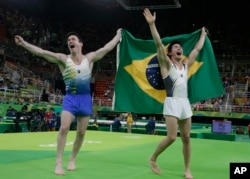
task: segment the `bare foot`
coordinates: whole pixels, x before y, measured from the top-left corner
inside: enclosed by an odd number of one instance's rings
[[[185,179],[193,179],[193,176],[192,176],[190,171],[186,171],[188,172],[185,172],[184,177],[185,175]]]
[[[151,168],[152,172],[153,172],[158,175],[162,174],[161,173],[160,169],[156,163],[156,162],[150,159],[149,162],[149,164]]]
[[[74,161],[70,161],[68,164],[68,166],[67,170],[72,171],[76,170],[75,162]]]
[[[64,171],[61,163],[57,163],[55,169],[54,173],[57,175],[65,175],[65,172]]]

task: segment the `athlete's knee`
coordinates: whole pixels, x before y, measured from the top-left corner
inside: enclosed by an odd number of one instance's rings
[[[80,130],[82,131],[77,131],[77,136],[81,138],[83,138],[85,135],[86,131]]]
[[[168,139],[170,143],[176,142],[175,141],[176,139],[176,135],[168,135]]]
[[[190,141],[190,134],[185,134],[181,136],[182,142],[185,143],[189,143]]]
[[[64,134],[68,134],[67,133],[69,130],[69,126],[63,125],[61,125],[60,128],[60,133]]]

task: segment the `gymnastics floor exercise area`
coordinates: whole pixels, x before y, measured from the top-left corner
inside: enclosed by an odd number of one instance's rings
[[[62,177],[69,179],[74,179],[78,178],[91,179],[99,178],[106,179],[114,178],[125,179],[158,179],[162,178],[179,179],[183,179],[183,167],[182,144],[179,136],[176,142],[165,151],[158,159],[158,163],[162,171],[162,175],[156,175],[152,173],[148,164],[149,157],[159,142],[165,136],[157,135],[152,135],[128,133],[100,131],[96,131],[88,130],[85,139],[85,141],[78,155],[76,162],[77,171],[66,171],[66,176],[58,176],[54,175],[56,148],[56,144],[57,132],[39,132],[17,133],[4,133],[0,134],[0,168],[1,178],[7,179],[12,178],[20,178],[53,179]],[[213,178],[220,179],[228,179],[230,162],[250,162],[249,154],[250,142],[241,142],[218,140],[191,138],[192,148],[192,157],[191,168],[194,178],[201,179],[209,179]],[[64,164],[65,170],[70,155],[75,135],[75,131],[70,131],[67,140],[64,156]]]

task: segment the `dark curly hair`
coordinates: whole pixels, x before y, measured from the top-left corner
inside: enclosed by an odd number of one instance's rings
[[[79,40],[79,42],[83,43],[83,39],[81,37],[78,33],[72,31],[70,32],[66,35],[66,43],[68,38],[68,37],[72,35],[76,36]]]
[[[179,41],[172,41],[167,48],[167,51],[170,52],[172,51],[172,47],[176,44],[179,44],[182,48],[182,43]]]

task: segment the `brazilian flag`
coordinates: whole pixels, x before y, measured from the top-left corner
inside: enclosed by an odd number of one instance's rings
[[[136,38],[130,33],[124,29],[122,31],[122,39],[117,48],[117,71],[115,81],[115,90],[113,103],[113,109],[117,111],[130,112],[145,114],[158,113],[162,113],[164,100],[166,96],[166,92],[164,88],[157,57],[155,44],[153,40],[145,40]],[[206,37],[205,43],[194,64],[189,69],[189,74],[188,89],[189,99],[191,104],[200,101],[223,95],[224,91],[221,79],[219,74],[215,57],[211,43],[208,37]],[[166,48],[170,42],[174,40],[178,40],[182,43],[184,52],[183,58],[189,54],[200,37],[201,29],[199,29],[192,33],[188,34],[184,34],[163,38],[161,39]]]

